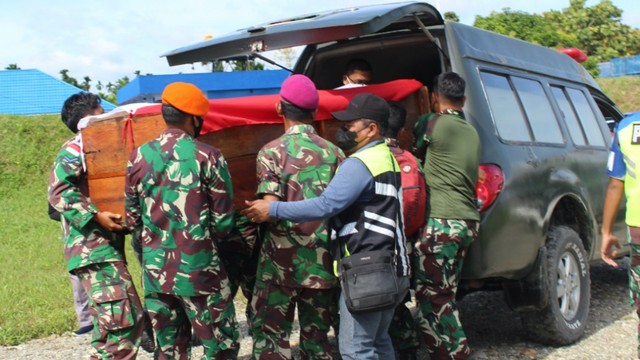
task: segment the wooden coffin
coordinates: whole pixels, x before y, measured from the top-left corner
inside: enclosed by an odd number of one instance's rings
[[[157,137],[165,128],[159,105],[152,105],[134,114],[121,111],[97,117],[91,120],[88,126],[82,129],[83,149],[87,168],[90,198],[101,211],[108,211],[124,215],[124,183],[127,161],[134,148]],[[256,185],[255,171],[256,167],[256,155],[262,146],[281,135],[284,131],[283,124],[276,114],[274,105],[279,99],[277,95],[269,95],[223,100],[211,100],[211,111],[205,118],[204,134],[198,139],[220,149],[227,160],[232,179],[234,191],[234,205],[238,208],[244,207],[244,200],[254,199]],[[320,90],[320,103],[317,119],[314,124],[319,134],[331,141],[340,123],[330,118],[330,112],[344,109],[351,97],[360,92],[373,92],[389,100],[399,100],[405,105],[408,114],[405,132],[400,136],[401,147],[408,148],[411,142],[412,128],[419,115],[430,111],[427,87],[411,83],[414,90],[405,95],[400,92],[378,91],[384,85],[375,85],[364,88],[328,91]],[[242,115],[243,107],[247,109],[248,118],[238,120],[238,112]],[[249,104],[254,104],[257,109],[248,109]],[[232,117],[226,114],[236,112]],[[217,124],[225,123],[223,127]]]

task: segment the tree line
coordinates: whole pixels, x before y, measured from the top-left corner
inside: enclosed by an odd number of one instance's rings
[[[640,30],[621,23],[622,10],[614,5],[611,0],[604,0],[590,7],[585,7],[586,0],[570,0],[569,7],[559,11],[550,11],[539,14],[531,14],[506,8],[499,12],[492,12],[488,17],[476,16],[473,26],[541,45],[552,48],[578,48],[588,55],[587,61],[582,64],[595,78],[599,73],[598,63],[605,62],[615,58],[640,54]]]

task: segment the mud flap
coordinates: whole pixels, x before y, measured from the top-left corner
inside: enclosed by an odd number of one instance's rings
[[[506,281],[502,284],[505,295],[505,300],[511,309],[518,312],[525,311],[541,310],[547,306],[549,295],[549,291],[547,279],[547,248],[544,246],[539,249],[537,259],[532,272],[523,279],[516,281]]]

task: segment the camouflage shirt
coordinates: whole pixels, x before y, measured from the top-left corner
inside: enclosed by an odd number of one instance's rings
[[[270,142],[262,148],[257,157],[258,196],[267,194],[277,196],[283,201],[295,201],[318,197],[330,181],[344,155],[338,147],[319,136],[311,125],[295,125],[279,138]],[[275,224],[268,224],[258,266],[257,281],[268,282],[291,287],[330,288],[334,286],[336,281],[332,268],[332,259],[329,252],[329,241],[327,223],[323,221],[299,223],[284,220],[280,220]]]
[[[87,175],[83,168],[81,153],[81,138],[79,134],[63,145],[54,162],[50,175],[48,190],[49,203],[62,215],[62,222],[64,249],[64,253],[68,271],[92,264],[107,262],[124,261],[124,237],[116,235],[100,226],[93,218],[98,211],[97,207],[91,203],[88,190]]]
[[[132,242],[141,244],[142,254],[143,286],[146,293],[162,293],[189,296],[203,295],[218,291],[222,281],[227,279],[227,275],[220,261],[217,248],[217,240],[226,237],[233,226],[232,193],[231,181],[226,162],[219,150],[209,145],[195,140],[181,129],[168,128],[157,138],[141,146],[132,153],[128,163],[125,190],[126,223],[132,234]]]

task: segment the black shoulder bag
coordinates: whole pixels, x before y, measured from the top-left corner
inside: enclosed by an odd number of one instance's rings
[[[395,307],[401,301],[400,296],[404,297],[404,292],[400,289],[395,262],[395,253],[387,250],[380,250],[355,254],[342,258],[340,262],[341,266],[340,281],[344,299],[348,309],[352,313],[360,313],[383,310]]]

